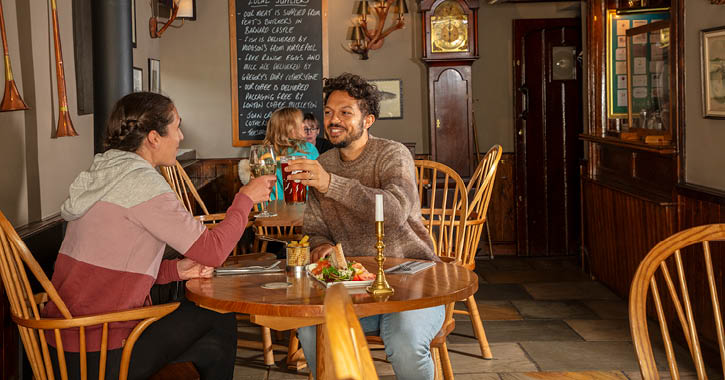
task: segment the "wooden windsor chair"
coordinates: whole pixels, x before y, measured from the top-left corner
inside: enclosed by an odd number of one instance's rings
[[[658,243],[641,262],[634,276],[630,290],[629,307],[629,318],[631,332],[643,380],[660,379],[654,356],[647,323],[647,299],[650,292],[661,332],[671,378],[679,380],[680,374],[670,333],[670,328],[682,330],[698,379],[708,379],[696,323],[714,327],[724,377],[725,375],[725,335],[719,301],[718,289],[722,291],[722,274],[713,270],[712,253],[721,254],[725,249],[722,242],[713,248],[709,242],[725,240],[725,224],[713,224],[695,227],[679,232]],[[691,299],[688,285],[692,286],[699,280],[709,289],[709,303],[705,300],[706,294]],[[702,309],[711,310],[713,319],[693,313],[693,304]],[[669,272],[672,265],[676,272],[674,276]],[[718,263],[722,262],[721,258],[715,257]]]
[[[461,259],[456,262],[470,270],[475,270],[475,258],[485,224],[487,227],[487,211],[491,197],[498,163],[502,154],[502,147],[498,144],[490,149],[479,163],[467,186],[467,191],[470,201],[465,219],[465,231]],[[471,296],[464,300],[467,310],[454,310],[453,313],[468,315],[473,325],[475,335],[479,343],[481,354],[484,359],[492,359],[492,354],[474,296]]]
[[[351,300],[346,288],[341,284],[330,287],[326,291],[324,301],[325,331],[328,342],[324,359],[326,368],[331,368],[335,380],[377,380],[378,378],[366,339],[354,310]]]
[[[102,331],[98,379],[105,379],[107,352],[107,342],[109,323],[135,321],[140,321],[134,328],[126,340],[122,353],[119,374],[119,379],[123,380],[127,379],[132,350],[137,339],[150,324],[172,312],[179,306],[178,302],[138,308],[124,311],[86,316],[73,316],[42,269],[2,212],[0,212],[0,274],[10,305],[12,319],[17,325],[24,348],[35,378],[44,380],[55,378],[48,343],[44,331],[54,331],[59,370],[62,378],[68,377],[61,330],[75,328],[79,329],[80,365],[81,375],[84,380],[88,376],[87,343],[85,333],[88,328],[101,326]],[[40,311],[47,300],[53,301],[64,318],[41,318]],[[41,285],[44,293],[33,294],[26,267]],[[191,364],[193,372],[192,377],[199,379],[195,369]]]

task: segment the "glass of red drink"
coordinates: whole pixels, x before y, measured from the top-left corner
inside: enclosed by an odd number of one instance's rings
[[[288,180],[288,175],[299,173],[303,171],[296,171],[288,172],[285,170],[289,162],[296,159],[305,157],[297,156],[282,156],[280,159],[283,182],[284,195],[284,199],[287,204],[302,203],[306,203],[307,191],[307,187],[298,180]]]

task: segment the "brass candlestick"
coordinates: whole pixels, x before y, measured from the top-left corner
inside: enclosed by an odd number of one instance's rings
[[[383,221],[376,221],[376,228],[377,242],[375,246],[378,252],[376,259],[378,266],[378,270],[376,278],[373,284],[367,288],[367,292],[375,296],[380,296],[391,295],[394,293],[394,289],[390,286],[386,280],[383,265],[385,259],[383,252],[385,245],[383,241],[384,234]]]

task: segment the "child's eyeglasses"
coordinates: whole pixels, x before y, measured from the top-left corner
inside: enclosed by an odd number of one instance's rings
[[[313,132],[316,132],[320,129],[318,128],[313,128],[305,127],[304,130],[306,134],[309,134]]]

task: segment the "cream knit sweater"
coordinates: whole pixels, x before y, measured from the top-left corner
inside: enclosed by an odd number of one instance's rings
[[[341,243],[346,256],[376,256],[375,213],[375,194],[383,194],[384,203],[385,253],[386,257],[403,257],[438,260],[433,251],[433,243],[421,220],[420,202],[416,187],[414,163],[409,150],[401,143],[371,136],[361,155],[353,161],[341,161],[339,149],[332,149],[319,157],[319,163],[332,175],[328,192],[323,194],[311,188],[304,217],[303,232],[309,235],[312,248],[325,243],[333,244]]]

